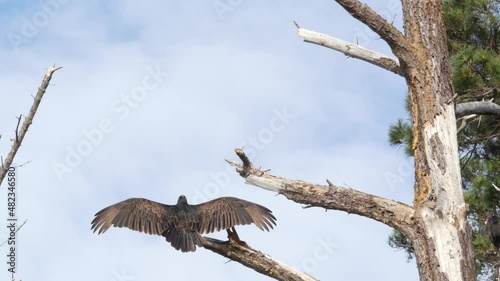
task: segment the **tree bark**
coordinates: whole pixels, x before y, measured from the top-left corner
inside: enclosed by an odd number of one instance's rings
[[[476,280],[471,228],[466,219],[467,208],[463,196],[459,162],[455,114],[453,100],[454,93],[451,76],[451,67],[446,44],[446,34],[442,17],[442,1],[403,1],[405,33],[411,47],[411,56],[403,61],[406,67],[405,77],[409,88],[413,126],[413,145],[415,161],[415,192],[414,205],[417,223],[416,238],[413,242],[421,280]]]

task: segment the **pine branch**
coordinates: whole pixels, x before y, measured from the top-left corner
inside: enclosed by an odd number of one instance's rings
[[[0,167],[0,186],[8,170],[11,165],[18,150],[21,145],[24,138],[32,122],[39,105],[44,94],[49,84],[51,79],[54,72],[62,68],[63,67],[57,67],[54,65],[48,69],[45,75],[41,85],[38,89],[37,95],[34,97],[34,101],[29,113],[26,117],[24,121],[20,130],[19,129],[19,125],[21,121],[21,116],[18,117],[18,121],[17,126],[15,132],[15,137],[13,140],[12,148],[7,157]]]
[[[319,207],[327,209],[343,211],[356,214],[376,220],[394,228],[402,233],[411,240],[414,236],[414,209],[406,204],[362,192],[349,188],[344,188],[333,185],[331,182],[327,185],[322,185],[314,184],[299,180],[290,180],[285,178],[272,175],[263,170],[257,169],[252,165],[243,165],[242,163],[226,160],[230,164],[236,167],[237,172],[245,178],[246,183],[260,187],[267,190],[276,192],[295,202],[308,205],[306,207]],[[235,152],[242,160],[242,155],[246,157],[242,149],[237,148]]]

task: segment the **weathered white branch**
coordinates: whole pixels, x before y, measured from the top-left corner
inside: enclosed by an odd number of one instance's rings
[[[491,101],[476,101],[472,102],[461,103],[456,105],[455,113],[456,117],[460,117],[473,114],[482,115],[491,115],[500,116],[500,105],[496,104]]]
[[[229,236],[234,234],[229,231],[228,232],[229,241],[223,241],[207,237],[205,237],[205,241],[203,241],[203,247],[232,260],[238,262],[247,267],[251,268],[260,273],[278,280],[289,281],[318,281],[318,280],[305,273],[299,271],[281,262],[274,259],[268,255],[253,249],[244,242],[239,240],[236,242]]]
[[[272,175],[265,171],[255,168],[249,161],[242,149],[237,148],[235,152],[239,156],[243,163],[226,160],[229,164],[235,167],[237,171],[245,180],[247,184],[254,185],[270,191],[276,192],[295,202],[305,204],[309,206],[321,207],[326,209],[339,210],[364,216],[379,221],[396,229],[410,239],[414,238],[414,211],[412,207],[402,203],[362,192],[352,189],[335,186],[331,182],[327,185],[322,185],[314,184],[299,180],[292,180]]]
[[[283,179],[275,178],[265,178],[260,176],[250,175],[249,176],[245,178],[245,182],[248,184],[256,186],[264,189],[270,191],[277,192],[279,193],[286,185],[285,181]],[[238,163],[230,161],[227,162],[236,167]]]
[[[367,49],[355,44],[321,33],[298,27],[298,36],[303,37],[305,42],[316,44],[322,46],[341,52],[350,57],[357,58],[375,65],[390,71],[401,76],[403,74],[398,61],[396,58],[392,57]]]

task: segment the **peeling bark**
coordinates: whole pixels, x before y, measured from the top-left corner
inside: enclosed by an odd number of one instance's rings
[[[413,48],[412,59],[404,61],[407,67],[406,79],[410,94],[414,138],[415,174],[415,191],[414,206],[418,224],[418,234],[414,244],[421,280],[475,280],[475,275],[471,229],[466,219],[467,207],[463,198],[456,133],[456,123],[453,102],[453,90],[451,78],[451,67],[447,51],[444,25],[442,20],[441,1],[403,1],[405,33]]]

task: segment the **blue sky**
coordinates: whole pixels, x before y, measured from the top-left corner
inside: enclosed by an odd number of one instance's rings
[[[0,110],[0,153],[5,157],[9,150],[17,115],[26,114],[46,69],[54,63],[65,67],[55,74],[15,162],[28,164],[19,169],[18,216],[29,221],[18,233],[18,278],[25,280],[96,280],[109,281],[156,280],[169,276],[175,279],[264,280],[268,278],[204,249],[186,254],[176,251],[161,237],[115,228],[102,235],[91,233],[90,223],[95,213],[104,207],[131,197],[142,197],[172,205],[182,193],[192,204],[223,196],[234,196],[259,203],[271,209],[278,220],[278,226],[268,234],[252,226],[237,227],[240,237],[253,247],[322,280],[418,280],[415,262],[406,263],[405,254],[389,247],[386,242],[391,229],[385,225],[359,216],[313,208],[305,209],[281,196],[247,185],[223,160],[236,158],[233,149],[244,146],[256,166],[272,169],[272,174],[324,184],[327,177],[335,183],[411,204],[413,193],[413,174],[410,160],[387,143],[387,127],[398,118],[407,117],[403,105],[406,88],[403,78],[361,61],[347,58],[342,54],[304,42],[296,35],[295,20],[303,27],[353,42],[357,40],[365,47],[390,55],[388,47],[333,1],[141,1],[78,1],[60,0],[19,2],[0,0],[1,46],[0,82],[2,86]],[[369,5],[401,26],[399,1],[392,0],[387,2],[369,1]],[[1,215],[6,218],[6,201],[0,200]],[[2,266],[0,280],[10,277]],[[209,235],[225,240],[225,232]],[[6,246],[0,249],[5,258]],[[6,194],[5,184],[0,192]]]

